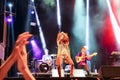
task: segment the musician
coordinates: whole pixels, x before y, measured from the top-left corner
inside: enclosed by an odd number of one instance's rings
[[[45,49],[45,55],[42,56],[42,61],[46,63],[47,63],[50,67],[52,63],[52,59],[51,56],[47,53],[49,53],[49,50],[47,49]]]
[[[59,32],[61,33],[58,33],[57,38],[57,43],[58,49],[57,54],[56,63],[58,71],[58,74],[60,78],[61,76],[62,62],[64,61],[66,63],[71,65],[70,70],[70,77],[74,76],[73,75],[74,64],[72,60],[70,55],[70,51],[68,45],[69,47],[69,38],[67,34],[63,32]]]
[[[88,77],[90,74],[89,68],[87,64],[87,60],[91,60],[91,58],[92,56],[87,55],[86,51],[86,49],[87,51],[86,46],[84,46],[81,48],[81,52],[78,52],[78,53],[75,58],[76,58],[76,62],[78,63],[78,68],[81,69],[85,69],[87,73]]]

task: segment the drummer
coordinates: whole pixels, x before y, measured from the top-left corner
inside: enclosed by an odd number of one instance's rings
[[[50,55],[49,54],[48,55],[49,51],[48,49],[45,49],[45,53],[42,57],[42,61],[46,63],[50,66],[52,65],[52,59]]]

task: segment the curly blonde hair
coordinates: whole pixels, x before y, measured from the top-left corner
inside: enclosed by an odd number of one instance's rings
[[[69,42],[69,38],[67,33],[61,32],[59,32],[57,36],[57,42],[58,40],[60,44],[62,42],[65,43]]]

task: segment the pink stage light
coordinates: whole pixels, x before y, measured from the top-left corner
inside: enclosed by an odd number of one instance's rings
[[[12,17],[8,16],[7,18],[7,22],[12,22]]]
[[[37,44],[35,40],[33,38],[30,42],[32,47],[33,55],[34,58],[38,59],[42,59],[43,52],[42,51],[38,45]]]

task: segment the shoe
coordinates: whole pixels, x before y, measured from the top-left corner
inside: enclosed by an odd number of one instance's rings
[[[90,74],[88,75],[85,76],[87,77],[92,77],[92,75]]]

